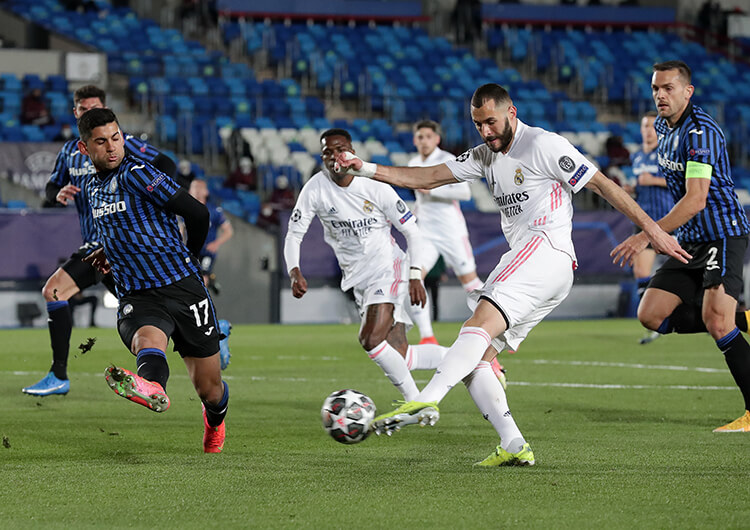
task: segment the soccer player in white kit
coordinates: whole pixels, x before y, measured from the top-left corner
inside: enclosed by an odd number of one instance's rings
[[[358,340],[370,357],[382,370],[407,401],[414,399],[419,391],[409,370],[436,368],[448,348],[434,344],[412,345],[407,344],[405,325],[411,323],[405,311],[407,289],[411,303],[425,304],[425,293],[421,277],[422,267],[418,257],[422,246],[422,238],[413,214],[389,185],[366,179],[357,179],[345,172],[336,173],[333,168],[336,157],[343,152],[354,153],[350,135],[345,129],[330,129],[321,134],[321,151],[324,169],[312,176],[302,189],[290,218],[284,248],[284,255],[291,282],[293,296],[300,298],[307,292],[307,283],[300,269],[300,246],[313,218],[317,215],[324,229],[324,239],[334,250],[342,273],[341,288],[344,292],[352,288],[362,321]],[[407,240],[408,258],[391,237],[391,224],[400,230]]]
[[[415,212],[419,226],[426,240],[422,257],[425,267],[424,276],[432,269],[441,254],[468,294],[482,285],[476,274],[476,267],[465,221],[458,202],[468,200],[472,197],[468,182],[457,182],[433,190],[423,189],[415,190],[416,203]],[[424,120],[415,124],[413,142],[419,153],[408,162],[408,167],[427,167],[437,165],[455,159],[455,155],[440,149],[441,133],[439,124],[431,120]],[[436,342],[433,335],[428,311],[425,320],[416,312],[410,310],[410,315],[419,329],[423,342]]]
[[[423,279],[434,266],[441,254],[452,269],[468,295],[483,285],[476,273],[476,266],[465,220],[458,202],[468,200],[472,197],[469,182],[456,182],[438,188],[415,190],[416,202],[415,212],[418,224],[426,241],[421,257],[423,261]],[[437,122],[430,120],[423,120],[415,124],[413,142],[419,153],[408,162],[408,167],[428,167],[455,160],[455,155],[443,150],[439,146],[441,139],[441,128]],[[410,317],[418,328],[422,339],[419,343],[437,343],[432,328],[429,307],[429,295],[425,307],[410,305],[407,310]],[[492,369],[505,388],[506,377],[504,368],[494,358],[491,363]]]
[[[626,192],[600,172],[566,140],[559,135],[526,125],[517,118],[517,110],[505,89],[495,84],[486,84],[476,90],[471,101],[471,117],[485,143],[460,155],[455,161],[428,168],[394,168],[363,162],[355,156],[343,154],[338,157],[337,164],[353,173],[408,188],[431,188],[459,181],[485,178],[501,211],[502,230],[510,246],[479,292],[478,304],[429,382],[416,399],[374,419],[373,426],[376,431],[390,434],[408,424],[432,425],[439,419],[438,402],[462,379],[482,415],[490,421],[500,437],[500,443],[492,454],[478,464],[482,466],[533,465],[536,458],[511,416],[503,389],[489,368],[489,360],[506,346],[516,349],[532,328],[566,297],[572,285],[576,259],[572,243],[572,193],[586,187],[600,195],[642,229],[655,249],[685,262],[690,256],[639,207]],[[639,248],[628,245],[619,249],[628,263]]]

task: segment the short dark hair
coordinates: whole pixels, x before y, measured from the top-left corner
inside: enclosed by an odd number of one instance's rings
[[[426,128],[431,129],[435,133],[440,136],[442,136],[442,132],[441,127],[437,122],[427,119],[429,120],[422,120],[416,123],[413,128],[413,132],[415,133],[419,131],[419,129]]]
[[[653,68],[654,72],[659,71],[678,70],[680,75],[687,81],[687,84],[691,84],[692,78],[692,73],[690,67],[684,62],[680,60],[672,60],[664,62],[653,64]]]
[[[332,128],[323,132],[320,137],[321,144],[323,140],[331,136],[342,136],[346,138],[350,142],[352,141],[352,137],[348,131],[342,128]]]
[[[74,95],[74,104],[76,104],[80,101],[84,99],[93,98],[98,98],[104,105],[106,102],[106,92],[100,88],[96,86],[92,85],[85,85],[75,90]]]
[[[106,125],[113,122],[118,123],[116,116],[109,108],[96,108],[88,111],[78,119],[78,124],[79,134],[82,140],[86,142],[91,138],[92,132],[95,128]]]
[[[511,101],[510,95],[506,89],[499,85],[494,83],[488,83],[477,88],[472,97],[471,101],[471,105],[476,108],[482,107],[488,100],[492,100],[497,104]]]

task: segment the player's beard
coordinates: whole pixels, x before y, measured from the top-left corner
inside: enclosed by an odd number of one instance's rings
[[[492,136],[485,138],[485,142],[488,146],[493,152],[502,152],[506,150],[510,145],[513,139],[513,131],[510,124],[509,120],[506,116],[506,121],[505,126],[503,130],[500,134],[496,136]],[[500,140],[500,144],[498,148],[493,147],[492,142],[495,140]]]

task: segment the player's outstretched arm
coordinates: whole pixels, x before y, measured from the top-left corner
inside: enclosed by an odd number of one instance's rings
[[[642,228],[643,232],[635,236],[631,236],[615,248],[610,254],[613,258],[613,262],[622,265],[626,263],[631,264],[634,256],[645,248],[650,241],[655,251],[668,255],[686,264],[691,257],[678,243],[641,209],[635,201],[621,188],[602,173],[598,171],[585,186],[604,198],[615,208],[629,218],[633,223]]]
[[[445,164],[428,167],[399,167],[385,166],[363,161],[355,155],[349,152],[341,152],[336,159],[336,167],[347,169],[350,174],[357,176],[370,178],[393,185],[410,189],[432,189],[447,184],[455,184],[457,181]]]
[[[83,261],[89,264],[98,270],[103,274],[110,273],[111,267],[103,248],[98,248],[83,258]]]

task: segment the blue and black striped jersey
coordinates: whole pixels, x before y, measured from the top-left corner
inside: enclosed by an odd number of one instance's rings
[[[165,204],[181,189],[175,181],[146,162],[126,155],[118,168],[108,173],[98,173],[90,178],[85,191],[91,204],[93,220],[121,293],[169,285],[193,274],[199,275],[199,269],[182,240],[176,215],[164,209]]]
[[[673,129],[669,127],[665,119],[658,117],[654,122],[658,137],[657,155],[660,175],[666,178],[669,189],[675,201],[679,201],[686,194],[686,167],[689,160],[709,165],[713,168],[709,190],[705,208],[676,231],[679,242],[692,242],[711,241],[728,237],[744,235],[750,233],[750,224],[735,192],[724,134],[714,119],[699,107],[689,104],[682,116]]]
[[[227,219],[226,218],[221,207],[218,207],[207,204],[207,206],[209,213],[209,228],[204,245],[200,253],[200,257],[207,256],[215,257],[215,253],[209,252],[206,247],[210,243],[216,240],[219,227],[225,223]]]
[[[87,181],[96,171],[89,157],[81,153],[78,148],[78,137],[65,143],[58,154],[50,180],[54,184],[61,188],[68,184],[72,184],[83,190]],[[91,216],[91,210],[85,194],[79,193],[74,196],[74,201],[77,209],[83,243],[87,243],[97,241],[96,233]],[[152,162],[160,153],[156,148],[129,134],[124,133],[125,153]]]
[[[636,185],[635,189],[636,193],[636,200],[639,205],[652,219],[658,220],[666,215],[674,205],[674,201],[668,188],[660,186],[650,186]],[[631,164],[633,176],[637,179],[639,175],[645,172],[657,177],[659,176],[659,169],[656,149],[646,154],[642,149],[631,155]]]

